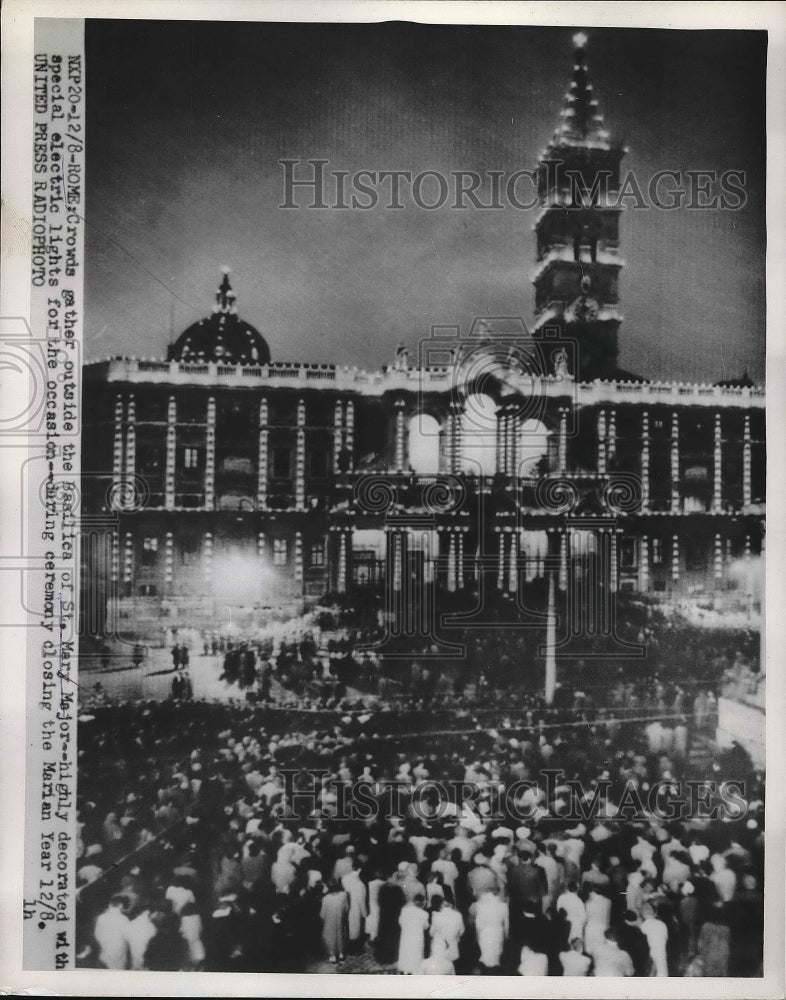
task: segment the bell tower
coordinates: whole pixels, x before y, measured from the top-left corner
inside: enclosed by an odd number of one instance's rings
[[[626,150],[612,142],[597,106],[585,61],[587,36],[580,32],[573,37],[573,75],[561,115],[562,120],[538,164],[537,172],[540,209],[535,229],[537,241],[537,264],[533,279],[536,290],[534,332],[537,337],[547,326],[577,341],[577,371],[570,373],[582,381],[615,377],[618,355],[618,331],[622,318],[618,310],[618,279],[623,263],[619,254],[619,218],[620,164]]]

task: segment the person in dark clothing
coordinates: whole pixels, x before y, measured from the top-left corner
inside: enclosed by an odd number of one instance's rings
[[[382,964],[390,964],[395,962],[398,952],[400,929],[398,921],[400,914],[405,902],[404,892],[400,886],[389,881],[379,889],[379,907],[380,911],[378,935],[375,945],[375,958]]]
[[[636,914],[629,909],[625,913],[623,922],[618,926],[617,931],[620,948],[629,954],[633,963],[635,976],[645,976],[649,975],[650,956],[647,938],[638,926]]]

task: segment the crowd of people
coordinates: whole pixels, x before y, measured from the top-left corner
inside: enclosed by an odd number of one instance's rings
[[[761,970],[763,922],[764,779],[739,745],[724,754],[698,751],[713,728],[713,682],[721,676],[730,650],[706,642],[688,683],[662,652],[679,649],[678,637],[659,629],[660,667],[643,678],[607,666],[606,683],[565,684],[550,707],[531,689],[484,684],[482,667],[459,676],[428,659],[412,660],[399,683],[380,691],[380,679],[393,672],[382,662],[341,681],[329,665],[348,660],[363,665],[352,638],[326,652],[305,634],[300,644],[273,651],[234,640],[219,650],[226,682],[260,695],[208,705],[175,691],[168,701],[84,705],[80,723],[78,963],[90,967],[224,971],[396,971],[402,974],[495,974],[601,976],[749,976]],[[509,654],[510,641],[481,635],[480,648],[490,664]],[[280,680],[281,695],[270,700],[270,679]]]

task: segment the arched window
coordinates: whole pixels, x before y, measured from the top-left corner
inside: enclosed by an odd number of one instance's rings
[[[437,420],[430,415],[420,413],[411,418],[408,424],[409,456],[409,464],[413,471],[419,474],[435,474],[440,472],[440,426]]]
[[[467,397],[462,418],[462,469],[467,473],[486,476],[494,476],[496,469],[497,404],[490,396],[480,394]]]

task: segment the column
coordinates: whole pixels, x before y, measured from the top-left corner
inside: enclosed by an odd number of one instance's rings
[[[568,576],[568,543],[570,528],[561,528],[560,547],[560,560],[559,579],[558,584],[560,591],[564,592],[567,590]]]
[[[680,470],[679,445],[679,416],[677,411],[673,411],[672,416],[671,443],[671,508],[672,512],[678,512],[680,507],[680,488],[679,484]]]
[[[451,409],[453,425],[452,449],[451,453],[450,472],[456,474],[460,473],[462,468],[463,436],[463,405],[459,402],[451,403]]]
[[[400,592],[402,588],[404,555],[403,550],[403,533],[394,529],[392,538],[393,546],[393,587],[395,592]]]
[[[649,588],[649,542],[647,534],[640,537],[639,548],[639,591],[646,593]]]
[[[616,453],[616,410],[611,408],[609,416],[607,435],[607,461],[613,459]]]
[[[672,579],[673,583],[679,582],[680,576],[680,567],[679,563],[680,559],[680,555],[679,536],[674,533],[672,541]]]
[[[452,593],[456,591],[457,587],[457,556],[456,533],[450,530],[448,534],[449,544],[447,566],[447,590]]]
[[[642,512],[646,512],[649,506],[650,490],[650,451],[649,420],[648,411],[644,411],[642,417],[642,435],[641,468],[642,508]]]
[[[165,539],[165,582],[167,586],[171,585],[173,581],[174,545],[173,533],[167,531]]]
[[[751,538],[750,534],[746,534],[745,538],[744,559],[746,575],[746,595],[750,598],[753,592],[751,565]]]
[[[503,426],[504,416],[500,408],[496,413],[496,436],[495,445],[496,471],[498,474],[504,471],[504,439]]]
[[[714,473],[712,509],[718,513],[722,507],[722,437],[721,414],[719,412],[715,414],[714,433],[713,469]]]
[[[168,404],[166,448],[165,485],[165,506],[167,510],[172,510],[175,505],[176,448],[176,398],[170,395]]]
[[[264,532],[259,532],[257,539],[257,556],[260,563],[264,563],[266,555],[266,538]]]
[[[115,499],[121,492],[120,485],[123,474],[123,403],[121,395],[117,394],[115,403],[114,414],[113,463],[113,478],[110,496]],[[113,506],[118,506],[116,498]]]
[[[212,532],[206,532],[204,538],[204,577],[206,590],[209,592],[212,587],[212,579],[213,539]]]
[[[498,561],[497,584],[497,588],[501,591],[504,586],[505,556],[505,537],[501,530],[499,534],[498,551]]]
[[[133,537],[131,532],[127,532],[125,536],[124,563],[124,571],[123,575],[124,583],[129,590],[133,581]]]
[[[297,510],[302,511],[305,507],[305,431],[306,413],[304,400],[298,400],[297,415],[296,453],[295,472],[295,505]]]
[[[514,530],[510,535],[510,551],[508,581],[508,591],[512,594],[516,593],[518,588],[518,549],[519,539],[518,532]]]
[[[464,571],[464,537],[463,532],[459,531],[457,539],[456,574],[457,589],[463,590],[465,582]]]
[[[567,409],[560,407],[559,414],[559,428],[558,451],[558,468],[560,472],[565,472],[567,468]]]
[[[268,402],[264,396],[260,402],[259,419],[258,464],[257,507],[261,511],[267,509],[268,480],[269,470],[269,441],[268,418]]]
[[[714,542],[714,577],[716,589],[720,587],[723,576],[723,550],[721,532],[716,532]]]
[[[609,586],[610,593],[616,593],[618,589],[618,554],[617,531],[615,527],[610,529],[610,563]]]
[[[549,582],[546,639],[545,678],[544,699],[547,705],[552,704],[556,690],[556,624],[555,593],[553,573],[549,573]]]
[[[347,471],[352,473],[354,461],[354,402],[348,401],[346,405],[345,440],[345,446],[347,453]]]
[[[119,567],[120,563],[119,548],[119,536],[117,531],[113,529],[111,539],[111,561],[110,576],[111,582],[116,584],[119,579]]]
[[[334,414],[333,447],[333,474],[335,475],[339,473],[340,456],[342,448],[343,426],[343,405],[341,401],[337,400],[335,405]]]
[[[606,419],[605,410],[601,410],[598,415],[597,430],[597,466],[599,474],[605,474],[606,470]]]
[[[294,549],[294,579],[296,584],[302,589],[304,576],[303,547],[301,532],[297,531],[295,534]]]
[[[743,451],[743,506],[746,507],[751,504],[752,496],[752,453],[751,430],[750,416],[747,413],[744,418]]]
[[[205,509],[212,510],[215,505],[215,451],[216,429],[216,402],[214,397],[209,397],[207,407],[206,454],[205,477]]]
[[[405,460],[405,437],[404,414],[404,401],[396,401],[396,407],[395,430],[395,471],[399,473],[404,472]]]
[[[347,589],[347,538],[348,532],[344,530],[340,530],[339,535],[339,547],[337,577],[337,591],[340,593],[345,593]]]
[[[133,393],[129,398],[127,409],[126,443],[125,466],[126,490],[129,496],[133,496],[133,485],[136,469],[136,434],[135,425],[136,411]]]

